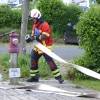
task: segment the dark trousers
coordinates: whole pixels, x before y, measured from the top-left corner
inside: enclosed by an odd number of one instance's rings
[[[38,68],[38,62],[39,58],[43,55],[43,56],[45,59],[50,68],[51,71],[57,70],[58,68],[55,63],[53,59],[49,56],[46,54],[45,53],[40,55],[41,54],[39,54],[35,51],[32,49],[31,54],[31,58],[30,62],[31,66],[30,64],[30,70],[37,70]]]

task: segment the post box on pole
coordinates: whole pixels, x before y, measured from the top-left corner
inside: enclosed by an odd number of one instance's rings
[[[9,69],[10,83],[11,85],[19,83],[17,81],[17,79],[20,75],[20,69],[17,68],[18,58],[19,47],[18,46],[18,36],[19,36],[14,30],[10,35],[9,33],[10,40],[9,45],[10,59],[10,64],[11,68]]]

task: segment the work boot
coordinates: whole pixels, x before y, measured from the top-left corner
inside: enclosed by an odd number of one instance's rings
[[[26,80],[28,82],[39,82],[39,74],[36,74],[36,75]]]
[[[59,83],[63,83],[64,81],[61,76],[59,76],[55,79],[59,81]]]

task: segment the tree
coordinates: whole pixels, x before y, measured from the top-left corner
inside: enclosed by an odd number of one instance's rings
[[[20,53],[22,53],[22,49],[26,46],[25,35],[27,34],[27,30],[28,26],[27,28],[28,24],[28,10],[30,10],[34,8],[36,1],[37,0],[24,0],[22,10],[22,16],[21,29],[20,43]],[[29,2],[32,1],[34,3],[30,3],[31,5],[31,7],[30,9],[29,8]],[[32,8],[32,5],[34,7]]]
[[[31,0],[25,0],[23,1],[22,14],[22,19],[21,26],[21,30],[20,43],[20,53],[22,53],[22,50],[25,46],[26,45],[25,36],[27,33],[27,29],[28,19],[28,15],[29,1]]]

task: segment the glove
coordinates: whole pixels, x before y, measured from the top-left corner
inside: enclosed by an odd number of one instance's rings
[[[41,35],[35,36],[37,35],[32,36],[35,38],[33,39],[39,41],[39,36]]]
[[[33,42],[34,38],[33,36],[27,35],[26,34],[25,39],[27,43]]]

